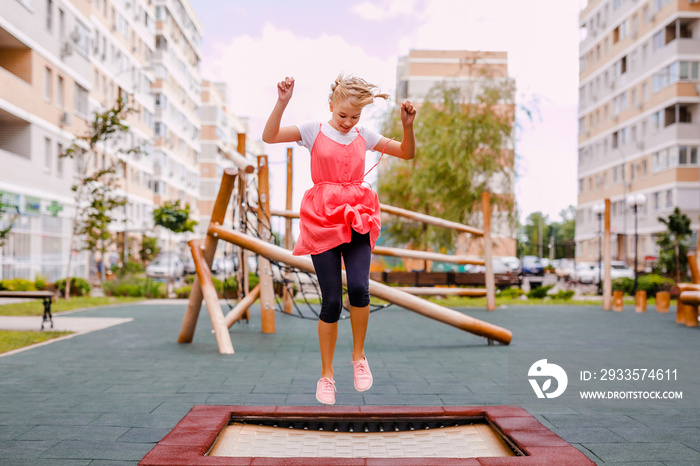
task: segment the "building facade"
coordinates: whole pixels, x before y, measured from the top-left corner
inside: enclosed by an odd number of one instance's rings
[[[429,96],[430,91],[438,85],[462,89],[466,100],[477,94],[485,83],[509,82],[507,52],[446,51],[442,50],[411,50],[408,56],[400,57],[397,66],[396,98],[399,103],[409,99],[416,106],[422,105]],[[493,255],[504,256],[516,256],[516,233],[508,212],[499,211],[494,208],[492,214]],[[490,189],[493,194],[513,200],[515,189],[514,155],[515,141],[512,137],[508,145],[502,149],[502,156],[510,170],[502,176],[494,176],[490,183]],[[464,254],[480,254],[482,245],[477,241],[468,241],[468,235],[461,234],[458,241],[457,252]],[[514,104],[504,102],[503,110],[514,116]]]
[[[93,169],[100,169],[116,163],[118,180],[117,193],[127,198],[126,206],[115,213],[111,228],[119,239],[110,258],[124,258],[124,242],[130,254],[137,255],[138,240],[145,234],[168,237],[153,228],[153,208],[169,199],[189,203],[196,217],[199,195],[200,116],[201,86],[199,71],[202,28],[188,0],[5,0],[0,13],[0,199],[4,207],[0,220],[5,225],[15,222],[5,246],[0,249],[0,278],[34,278],[42,276],[52,281],[66,276],[76,206],[71,186],[75,183],[76,163],[73,159],[57,157],[75,141],[76,135],[84,135],[94,112],[112,107],[119,97],[126,98],[136,111],[128,116],[129,133],[119,140],[100,145],[83,161]],[[94,271],[95,257],[92,253],[82,252],[73,256],[71,275],[86,278]],[[141,153],[127,155],[123,150],[137,146]]]
[[[654,238],[666,228],[657,218],[668,217],[676,206],[691,219],[691,229],[697,233],[700,210],[700,165],[698,161],[698,148],[700,144],[700,2],[696,0],[655,0],[643,2],[627,0],[590,0],[580,14],[581,39],[580,43],[579,106],[578,200],[576,226],[576,260],[598,261],[603,200],[609,198],[611,207],[612,257],[633,264],[637,256],[640,269],[654,260],[659,253]],[[635,235],[639,245],[635,251]]]

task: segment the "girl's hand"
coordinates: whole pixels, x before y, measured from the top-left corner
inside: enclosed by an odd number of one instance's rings
[[[283,102],[287,102],[291,99],[293,92],[294,84],[295,82],[293,77],[286,77],[284,80],[278,83],[278,96],[279,100]]]
[[[400,111],[402,124],[405,126],[412,125],[415,119],[417,111],[414,107],[409,101],[405,101],[401,106],[401,110]]]

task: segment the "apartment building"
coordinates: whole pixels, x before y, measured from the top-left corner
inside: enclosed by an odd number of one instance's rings
[[[669,216],[676,205],[691,219],[693,231],[697,232],[700,209],[700,165],[698,161],[698,148],[700,144],[700,0],[655,0],[642,2],[629,0],[590,0],[580,13],[581,39],[580,43],[579,106],[578,198],[575,240],[577,260],[598,260],[602,201],[608,197],[611,203],[612,257],[633,264],[636,252],[640,269],[659,254],[654,237],[666,228],[656,219]],[[635,232],[638,240],[638,248],[635,252]]]
[[[90,6],[85,2],[13,0],[4,2],[0,15],[0,185],[5,223],[11,215],[16,217],[12,232],[0,256],[2,278],[45,276],[51,280],[65,276],[72,223],[75,208],[71,186],[73,181],[74,165],[71,159],[58,159],[58,155],[73,142],[75,134],[83,130],[90,114],[90,95],[92,71],[90,42],[91,32]],[[87,276],[88,254],[82,253],[74,259],[71,274],[78,276]]]
[[[119,235],[119,256],[123,257],[125,240],[132,254],[136,253],[137,239],[144,234],[166,234],[153,230],[152,209],[163,201],[178,199],[189,203],[196,213],[199,194],[198,161],[200,146],[199,108],[201,99],[199,69],[202,28],[187,0],[5,0],[0,11],[0,193],[5,212],[2,218],[5,223],[14,216],[15,223],[6,245],[0,251],[0,278],[33,278],[40,275],[52,280],[66,276],[73,217],[76,211],[72,188],[75,170],[74,160],[57,158],[80,135],[85,133],[94,111],[111,107],[119,96],[126,97],[135,111],[128,119],[130,130],[126,137],[98,147],[85,161],[94,170],[117,163],[119,181],[118,192],[128,200],[124,209],[114,213],[113,231]],[[87,277],[94,266],[94,255],[83,252],[73,259],[72,276]],[[140,147],[140,154],[125,155],[122,149]]]
[[[399,58],[397,68],[396,98],[398,103],[408,100],[418,106],[424,103],[430,92],[435,86],[442,85],[462,89],[465,100],[477,94],[484,83],[509,80],[507,52],[426,50],[411,50],[408,56]],[[494,242],[494,254],[501,256],[516,256],[516,236],[511,222],[508,218],[508,212],[500,212],[494,208],[492,215],[492,235]],[[502,154],[511,169],[509,173],[501,177],[493,177],[490,184],[492,193],[513,199],[515,190],[514,155],[515,142],[513,138]],[[457,247],[458,252],[466,254],[479,254],[482,246],[476,241],[468,241],[467,235],[460,235]],[[504,111],[514,115],[514,104],[504,103]]]
[[[239,117],[229,110],[227,87],[225,83],[204,80],[202,84],[202,92],[201,123],[202,127],[201,146],[201,152],[199,161],[200,187],[198,202],[198,219],[197,235],[202,236],[206,235],[214,205],[225,168],[237,167],[233,160],[233,154],[237,153],[245,156],[251,163],[256,164],[257,155],[262,153],[261,143],[251,140],[247,137],[249,132],[247,119]],[[230,227],[233,223],[233,197],[226,214],[225,225]],[[255,186],[249,186],[252,190]]]
[[[134,255],[138,255],[138,240],[153,229],[152,213],[154,208],[154,196],[152,187],[154,182],[153,146],[155,101],[151,89],[156,82],[152,62],[155,50],[156,25],[154,8],[149,0],[92,0],[90,4],[91,35],[89,48],[92,70],[89,106],[91,110],[105,109],[114,105],[118,97],[126,98],[135,112],[128,117],[129,133],[118,141],[102,145],[92,162],[95,167],[103,167],[113,162],[117,163],[118,193],[127,200],[123,210],[114,213],[114,222],[111,227],[118,237],[119,256],[124,258],[124,239],[126,234],[127,250]],[[140,152],[127,155],[126,150],[138,147]]]
[[[200,136],[201,79],[199,69],[201,53],[202,27],[188,0],[155,0],[156,16],[156,45],[152,63],[156,78],[152,89],[155,98],[154,191],[154,202],[159,205],[166,201],[180,200],[182,204],[189,203],[192,217],[197,217],[197,202],[199,191],[199,179],[198,166],[201,149]]]

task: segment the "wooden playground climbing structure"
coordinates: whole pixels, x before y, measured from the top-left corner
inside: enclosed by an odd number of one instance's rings
[[[267,155],[258,156],[257,179],[258,188],[257,215],[258,237],[239,230],[223,226],[228,205],[238,180],[237,202],[239,210],[247,189],[247,176],[256,172],[256,168],[242,156],[233,158],[238,168],[225,169],[204,243],[195,239],[189,242],[196,270],[195,278],[178,340],[179,344],[192,342],[197,321],[203,300],[206,305],[220,354],[230,354],[234,352],[229,330],[233,324],[247,313],[249,307],[258,299],[260,303],[263,333],[275,333],[275,295],[271,261],[314,274],[311,258],[291,255],[291,220],[299,215],[291,210],[291,148],[288,152],[287,193],[286,211],[270,211]],[[382,205],[383,212],[483,237],[484,257],[456,256],[395,248],[375,247],[374,254],[407,257],[460,264],[476,264],[485,266],[485,289],[470,289],[466,294],[486,296],[488,310],[495,310],[495,287],[492,260],[492,244],[490,232],[491,210],[489,193],[482,193],[483,230],[390,206]],[[508,345],[513,335],[509,330],[474,318],[415,296],[411,293],[370,280],[370,294],[388,302],[487,339],[489,344],[495,341]],[[210,270],[219,239],[236,245],[243,251],[251,251],[259,256],[258,265],[259,284],[248,291],[245,252],[239,256],[238,285],[245,292],[237,304],[224,316]],[[262,225],[270,225],[271,214],[286,218],[285,248],[271,244],[269,231],[265,233]],[[292,295],[286,287],[283,291],[283,312],[291,312]],[[450,289],[433,289],[433,295]]]

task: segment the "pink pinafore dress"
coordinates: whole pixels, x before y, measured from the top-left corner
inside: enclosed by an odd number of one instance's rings
[[[361,234],[369,233],[371,247],[374,248],[381,228],[380,215],[380,205],[377,194],[370,188],[363,185],[366,143],[358,131],[357,137],[348,145],[341,144],[324,135],[320,129],[312,147],[310,162],[313,187],[306,191],[303,197],[300,210],[300,234],[293,252],[294,255],[320,254],[341,244],[351,242],[352,229]]]

